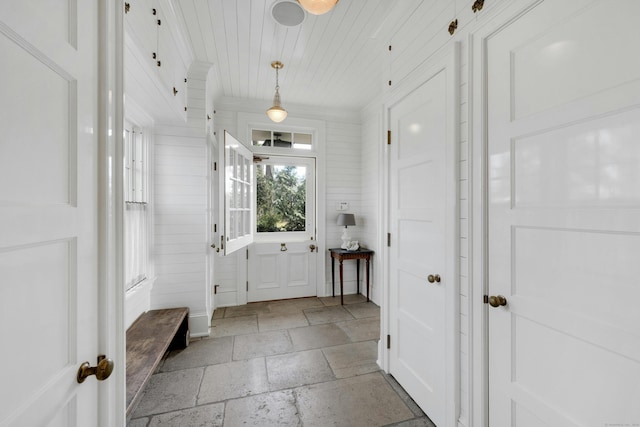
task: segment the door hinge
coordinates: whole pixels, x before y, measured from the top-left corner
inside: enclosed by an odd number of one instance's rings
[[[213,165],[213,170],[216,171],[217,171],[217,162],[214,162]]]
[[[213,230],[215,234],[217,231],[217,224],[214,224]]]
[[[214,285],[214,295],[216,295],[217,294],[219,285],[215,284],[217,285]]]
[[[247,282],[246,280],[246,290],[248,293],[249,284],[248,280]]]
[[[391,132],[389,129],[387,132],[387,144],[390,145],[391,143]]]
[[[387,233],[387,246],[390,247],[391,245],[391,234],[389,233]]]
[[[249,257],[249,252],[247,247],[246,252],[246,258],[248,261]]]
[[[387,349],[390,349],[391,347],[391,339],[390,335],[387,335]]]
[[[489,296],[488,295],[484,295],[483,298],[483,302],[484,304],[488,304],[489,300]]]

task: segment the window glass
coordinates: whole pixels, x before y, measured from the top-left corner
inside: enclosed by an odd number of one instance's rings
[[[124,234],[123,239],[125,286],[127,291],[146,278],[148,254],[148,219],[149,213],[146,206],[148,173],[147,158],[147,141],[140,130],[127,123],[124,134],[124,187],[125,209],[123,215]]]
[[[298,133],[294,133],[293,144],[293,148],[311,150],[312,146],[312,135],[310,134]]]
[[[257,232],[298,232],[306,230],[306,204],[307,170],[305,166],[275,164],[256,165],[257,195]]]
[[[312,142],[312,134],[308,133],[295,133],[283,131],[271,131],[254,129],[252,132],[252,145],[259,147],[270,147],[287,148],[311,150],[313,146]]]

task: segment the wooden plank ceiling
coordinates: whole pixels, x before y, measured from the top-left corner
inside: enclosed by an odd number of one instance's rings
[[[288,27],[277,24],[271,15],[271,7],[277,0],[174,0],[174,7],[183,18],[188,42],[192,45],[196,60],[215,64],[221,94],[226,97],[265,100],[272,100],[275,84],[275,72],[269,64],[276,59],[285,64],[280,73],[280,91],[284,107],[288,103],[317,106],[336,106],[347,109],[361,109],[386,85],[391,73],[391,55],[387,47],[405,26],[425,8],[424,3],[446,4],[439,0],[341,0],[331,12],[318,16],[307,14],[303,23],[295,27]]]

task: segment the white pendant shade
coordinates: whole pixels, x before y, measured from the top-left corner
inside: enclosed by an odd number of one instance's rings
[[[271,120],[276,123],[282,122],[287,116],[287,111],[281,107],[275,105],[266,111],[266,113]]]
[[[337,4],[339,0],[298,0],[302,7],[309,13],[316,15],[321,15],[326,13],[330,11]]]
[[[273,100],[273,106],[266,111],[267,116],[274,122],[277,123],[282,122],[287,116],[287,112],[281,105],[279,90],[278,75],[278,70],[284,66],[281,62],[277,61],[273,61],[271,65],[276,71],[276,83],[275,92]]]

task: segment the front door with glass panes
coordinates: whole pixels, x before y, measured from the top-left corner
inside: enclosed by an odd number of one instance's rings
[[[317,247],[315,234],[316,198],[316,159],[312,156],[313,144],[312,134],[258,130],[252,130],[252,142],[254,157],[255,230],[254,243],[248,246],[248,274],[247,297],[249,302],[316,296]]]

